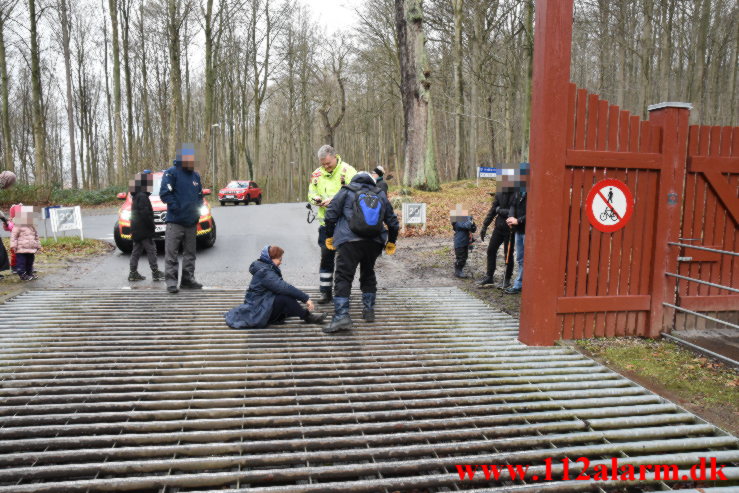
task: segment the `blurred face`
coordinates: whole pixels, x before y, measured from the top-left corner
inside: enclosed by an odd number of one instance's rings
[[[129,181],[129,192],[132,193],[140,191],[151,193],[153,179],[152,175],[148,174],[137,173],[133,179]]]
[[[329,173],[335,169],[337,165],[337,157],[329,155],[320,160],[321,166]]]
[[[194,170],[196,161],[194,155],[183,155],[182,158],[182,168],[190,171]]]
[[[34,216],[40,213],[40,209],[36,207],[30,206],[23,206],[19,214],[14,218],[14,222],[19,225],[34,225]]]
[[[281,265],[282,261],[282,257],[278,258],[272,259],[273,263],[278,267]]]

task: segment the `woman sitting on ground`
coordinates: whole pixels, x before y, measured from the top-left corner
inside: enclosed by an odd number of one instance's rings
[[[269,325],[282,323],[287,317],[299,317],[307,323],[318,324],[324,321],[326,315],[313,312],[315,306],[307,294],[284,281],[280,269],[284,252],[283,248],[268,245],[264,247],[259,258],[251,264],[249,270],[253,277],[247,290],[243,304],[232,309],[224,315],[226,322],[230,327],[238,329],[249,328],[261,328]],[[303,308],[297,301],[305,303],[307,308]]]

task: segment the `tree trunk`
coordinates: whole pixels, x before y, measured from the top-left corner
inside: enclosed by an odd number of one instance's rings
[[[2,106],[0,109],[0,116],[2,131],[3,155],[3,169],[14,171],[14,165],[13,150],[11,140],[11,130],[9,120],[9,82],[7,66],[5,40],[4,38],[5,22],[10,12],[0,11],[0,81],[2,84],[1,90]]]
[[[59,12],[62,30],[62,43],[65,67],[67,107],[67,117],[69,137],[71,178],[71,184],[73,189],[78,189],[77,167],[76,162],[74,110],[72,92],[72,75],[71,64],[70,41],[70,29],[71,25],[69,12],[66,0],[59,0]]]
[[[168,10],[168,46],[170,66],[170,109],[169,120],[170,126],[168,151],[171,159],[175,157],[177,145],[182,143],[182,125],[183,105],[181,89],[180,44],[180,22],[178,4],[178,0],[168,0],[167,4]]]
[[[401,93],[403,102],[405,122],[404,128],[405,170],[403,178],[403,185],[434,191],[439,189],[438,175],[435,160],[432,123],[430,116],[430,71],[426,55],[423,22],[422,0],[395,0],[395,18],[400,51]]]
[[[211,146],[213,118],[213,97],[215,82],[213,60],[213,0],[207,0],[204,16],[205,52],[205,79],[204,102],[204,136],[205,158],[209,160],[209,169],[208,179],[213,180],[215,163],[212,159]],[[216,183],[211,183],[212,188],[216,187]]]
[[[112,120],[111,97],[109,82],[108,46],[107,29],[107,23],[103,21],[104,49],[104,65],[105,81],[107,117],[108,140],[106,177],[108,186],[115,184],[115,170],[114,149],[113,126]],[[101,0],[101,5],[104,11],[105,0]]]
[[[130,57],[130,10],[131,0],[122,0],[120,7],[120,11],[122,19],[122,32],[123,60],[125,79],[127,125],[126,132],[127,155],[126,167],[129,174],[132,170],[132,166],[137,166],[131,161],[135,161],[134,150],[134,134],[133,125],[134,121],[133,106],[132,79]]]
[[[109,0],[109,12],[111,20],[112,32],[113,90],[114,115],[113,113],[115,139],[114,150],[116,178],[118,183],[125,183],[124,170],[124,146],[122,129],[121,100],[120,54],[118,27],[118,13],[117,0]]]
[[[464,179],[468,177],[468,168],[465,161],[465,154],[464,113],[465,109],[463,75],[463,56],[462,33],[463,29],[462,22],[464,0],[453,0],[454,24],[454,86],[456,100],[455,123],[455,157],[454,164],[456,168],[456,175],[458,180]]]
[[[39,46],[38,42],[37,27],[36,5],[35,0],[28,0],[30,23],[30,42],[32,91],[32,111],[34,146],[34,175],[37,184],[44,185],[49,185],[49,173],[46,152],[46,142],[44,124],[44,117],[42,109],[42,90]]]
[[[525,29],[523,33],[526,59],[525,60],[525,78],[523,86],[521,121],[521,161],[528,161],[529,139],[531,112],[531,97],[533,70],[533,56],[534,44],[533,40],[534,0],[526,0],[526,6]]]
[[[152,131],[151,117],[149,106],[148,83],[148,77],[144,23],[145,19],[144,12],[144,2],[141,0],[140,5],[140,30],[139,35],[140,39],[141,61],[141,104],[143,108],[143,153],[138,154],[144,159],[144,162],[149,162],[153,160]]]

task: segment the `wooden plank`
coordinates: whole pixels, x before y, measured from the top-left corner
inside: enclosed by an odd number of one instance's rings
[[[705,238],[704,228],[707,220],[706,211],[706,195],[710,193],[709,186],[703,174],[696,174],[695,209],[695,223],[692,234],[690,238],[699,238],[701,243]],[[701,126],[699,129],[698,153],[702,155],[707,155],[709,150],[710,138],[710,126]],[[688,295],[693,296],[708,293],[703,293],[701,286],[695,283],[691,283],[688,289]],[[700,264],[692,264],[690,271],[690,277],[697,278],[701,278],[701,268]]]
[[[559,263],[560,267],[562,295],[566,295],[568,280],[567,266],[568,246],[570,237],[576,235],[579,229],[573,226],[571,222],[571,210],[574,206],[572,197],[575,192],[572,185],[576,171],[568,167],[565,171],[564,191],[563,189],[564,196],[562,201],[563,209],[562,213],[565,220],[565,230],[561,236],[560,255]],[[561,339],[568,339],[572,337],[572,321],[564,317],[559,321],[563,331],[559,334]]]
[[[692,239],[698,237],[693,235],[696,222],[696,191],[698,184],[697,174],[688,172],[686,176],[686,181],[684,194],[683,213],[683,217],[681,233],[681,238],[685,238]],[[698,149],[700,133],[700,127],[696,125],[689,127],[688,153],[689,155],[697,153]],[[687,282],[678,282],[678,292],[679,296],[687,296],[691,287]],[[678,273],[685,276],[691,276],[691,268],[689,264],[684,264],[680,263],[678,266]]]
[[[732,264],[731,271],[731,286],[739,285],[739,258],[733,257],[732,255],[731,260]],[[732,156],[739,156],[739,127],[734,127],[732,134]],[[736,228],[733,235],[731,247],[731,251],[739,251],[739,228]],[[732,174],[730,177],[732,187],[739,188],[739,174]]]
[[[720,193],[713,188],[712,180],[723,181],[723,178],[719,172],[717,176],[709,172],[710,173],[702,173],[709,186],[708,193],[706,197],[706,222],[704,226],[704,244],[718,244],[716,239],[718,227],[716,223],[723,211],[720,201]],[[717,126],[712,126],[710,130],[710,144],[708,156],[719,156],[721,143],[721,128]],[[701,264],[701,279],[706,281],[717,282],[719,277],[720,271],[715,264]],[[709,286],[702,286],[700,292],[707,295],[718,294],[715,289]]]
[[[736,188],[732,188],[728,180],[719,172],[715,171],[702,173],[711,187],[715,195],[715,199],[720,200],[720,204],[712,203],[714,210],[717,206],[719,210],[723,207],[729,214],[735,225],[739,225],[739,198],[736,194]],[[721,218],[714,216],[714,221]]]
[[[714,252],[711,252],[684,247],[680,247],[680,257],[688,257],[692,259],[680,262],[688,264],[694,262],[721,262],[722,254]],[[722,249],[724,245],[696,245],[699,246],[704,246],[707,248]]]
[[[579,89],[577,92],[576,113],[575,128],[575,138],[574,149],[583,149],[585,145],[586,115],[587,105],[586,107],[587,93],[586,89]]]
[[[577,89],[576,84],[570,83],[568,87],[568,95],[567,140],[567,150],[574,146],[575,113],[575,107],[577,96]]]
[[[698,312],[721,311],[739,311],[739,295],[713,295],[709,296],[690,296],[682,298],[680,302],[680,306],[689,310]]]
[[[574,167],[583,166],[583,167],[592,166],[607,168],[648,169],[661,169],[662,165],[662,154],[654,153],[624,152],[604,151],[582,150],[571,150],[567,150],[566,161],[566,165]]]
[[[648,210],[653,207],[654,195],[650,178],[651,171],[637,171],[636,176],[637,183],[635,213],[640,219],[640,225],[637,231],[642,230],[635,245],[636,251],[630,269],[631,285],[630,294],[641,294],[645,292],[644,284],[647,274],[648,256],[648,239],[650,235]],[[640,136],[639,151],[644,153],[651,152],[653,148],[652,139],[655,134],[654,129],[648,121],[642,121],[640,128]],[[630,314],[634,319],[630,327],[632,332],[626,335],[642,335],[646,330],[646,322],[647,318],[645,313],[640,312],[635,315]],[[635,221],[634,216],[631,221]]]
[[[721,156],[695,156],[689,157],[688,164],[688,170],[692,172],[698,172],[717,171],[723,173],[739,173],[739,156],[730,156],[725,155]],[[731,127],[726,127],[730,130],[731,130]]]
[[[733,246],[733,242],[738,222],[732,219],[730,211],[728,209],[724,211],[722,219],[720,241],[723,249],[726,250]],[[731,286],[731,274],[732,260],[731,256],[723,255],[720,261],[719,268],[719,284],[722,284]],[[721,145],[721,158],[731,158],[733,134],[733,127],[726,126],[722,128]],[[738,166],[735,173],[730,173],[724,180],[730,190],[731,188],[731,174],[739,173],[739,168]],[[734,198],[738,187],[734,186]],[[739,155],[736,160],[739,164]],[[739,202],[739,197],[736,201]]]
[[[559,297],[557,301],[557,310],[559,314],[570,313],[583,313],[606,312],[631,311],[648,311],[650,308],[651,296],[647,295],[632,295],[630,296],[596,296],[574,297]]]
[[[593,241],[593,235],[598,232],[590,225],[584,206],[581,210],[581,218],[580,222],[581,226],[578,267],[577,296],[584,296],[588,295],[588,270],[590,265],[593,265],[591,258],[591,245]],[[594,182],[595,177],[593,168],[586,168],[583,177],[583,192],[586,196]],[[588,314],[583,318],[583,338],[591,338],[593,334],[594,315]]]
[[[584,196],[583,195],[583,180],[584,170],[581,168],[572,169],[571,179],[572,189],[571,200],[571,204],[569,212],[569,230],[567,236],[568,243],[567,248],[567,258],[565,267],[567,279],[565,287],[565,296],[574,296],[576,292],[578,259],[579,255],[578,247],[582,228],[580,222],[583,218],[582,216]],[[577,339],[582,338],[583,320],[577,321],[573,315],[566,315],[563,320],[565,330],[570,324],[572,332],[571,337]]]
[[[588,98],[588,109],[586,137],[585,147],[588,149],[595,149],[599,118],[603,118],[599,114],[599,100],[598,96],[594,94],[590,94]]]
[[[609,103],[605,100],[601,100],[599,103],[598,111],[600,115],[604,117],[599,119],[597,142],[596,149],[600,151],[604,151],[607,150],[608,124],[608,119],[604,116],[608,114],[608,109]]]

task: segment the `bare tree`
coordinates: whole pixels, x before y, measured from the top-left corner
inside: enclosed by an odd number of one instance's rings
[[[323,142],[334,147],[334,136],[337,128],[341,123],[346,113],[346,73],[349,55],[354,49],[352,43],[344,36],[339,35],[339,40],[331,43],[327,49],[328,53],[322,67],[318,68],[317,75],[319,84],[321,88],[321,99],[318,111],[321,116],[323,128]],[[332,123],[330,113],[336,98],[340,101],[338,113]]]
[[[46,154],[46,141],[44,119],[42,107],[42,78],[40,64],[40,58],[38,36],[37,30],[38,20],[36,12],[36,4],[35,0],[28,0],[29,15],[30,21],[30,44],[31,66],[32,96],[32,110],[34,145],[34,175],[37,183],[44,185],[49,184],[49,172]]]
[[[2,105],[0,108],[0,126],[2,129],[2,137],[3,167],[7,170],[15,170],[14,164],[13,149],[11,139],[9,99],[9,80],[7,66],[7,59],[5,39],[5,30],[6,24],[13,12],[18,0],[3,0],[0,4],[0,82],[2,86],[0,89],[0,97],[2,101]]]

